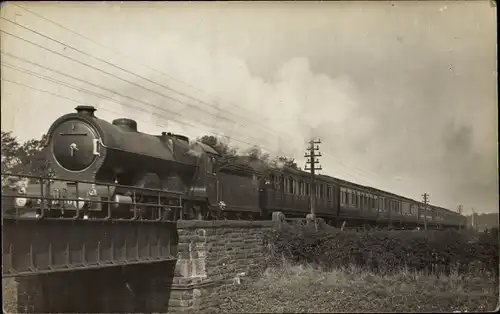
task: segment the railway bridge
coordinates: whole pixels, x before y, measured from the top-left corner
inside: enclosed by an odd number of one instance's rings
[[[263,260],[268,253],[266,234],[274,226],[272,221],[169,221],[157,220],[151,221],[112,219],[83,219],[79,216],[61,218],[22,211],[16,204],[16,195],[2,188],[2,278],[4,290],[4,311],[36,313],[58,312],[216,312],[218,304],[231,294],[236,285]],[[48,201],[54,200],[47,196]]]

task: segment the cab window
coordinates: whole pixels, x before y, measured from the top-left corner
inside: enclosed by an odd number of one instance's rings
[[[206,170],[207,174],[215,174],[215,170],[214,166],[215,160],[213,157],[208,157],[206,163]]]

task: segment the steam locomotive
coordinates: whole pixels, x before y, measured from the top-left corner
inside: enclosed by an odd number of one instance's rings
[[[186,219],[270,219],[272,212],[279,211],[290,217],[304,217],[308,214],[311,203],[311,193],[315,193],[316,215],[334,225],[346,221],[351,224],[418,226],[426,224],[430,227],[457,228],[465,227],[465,217],[446,209],[428,205],[425,209],[420,202],[373,188],[352,183],[329,176],[317,175],[313,181],[309,173],[291,168],[275,168],[246,156],[238,156],[229,162],[225,160],[211,147],[181,135],[164,132],[160,135],[151,135],[139,132],[135,120],[123,118],[114,120],[110,123],[95,117],[96,108],[89,106],[77,106],[76,112],[61,116],[50,126],[44,150],[52,171],[51,175],[17,191],[15,202],[18,212],[33,213],[39,218],[68,219],[123,219],[145,221],[154,221]]]

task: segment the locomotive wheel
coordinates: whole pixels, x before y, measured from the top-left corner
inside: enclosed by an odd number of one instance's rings
[[[193,213],[194,220],[204,220],[205,216],[203,212],[202,207],[201,205],[192,205]]]

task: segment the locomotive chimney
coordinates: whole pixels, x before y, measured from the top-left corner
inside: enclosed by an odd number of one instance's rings
[[[137,122],[131,119],[125,118],[120,118],[112,121],[112,123],[113,125],[118,126],[126,130],[131,131],[137,132]]]
[[[83,115],[89,116],[91,117],[95,117],[94,114],[94,113],[96,110],[97,109],[92,106],[80,105],[75,108],[78,114]]]

